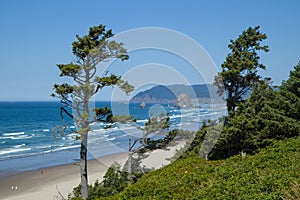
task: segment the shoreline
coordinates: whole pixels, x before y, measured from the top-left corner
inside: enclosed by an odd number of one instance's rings
[[[26,199],[35,200],[40,200],[42,196],[44,200],[62,199],[61,194],[65,199],[72,192],[73,188],[79,185],[80,181],[80,169],[77,161],[76,163],[66,164],[57,166],[42,168],[35,170],[28,171],[8,176],[4,178],[0,178],[0,189],[1,199],[6,200],[22,200]],[[88,160],[88,181],[90,185],[95,183],[97,179],[101,182],[106,171],[114,162],[118,162],[122,166],[124,166],[128,158],[128,152],[122,152],[100,157],[92,160]],[[187,143],[183,140],[178,140],[176,144],[170,145],[163,149],[158,149],[144,153],[148,157],[141,161],[141,166],[144,166],[150,169],[158,169],[171,163],[171,161],[166,159],[173,157],[177,150],[183,147]]]
[[[3,177],[0,178],[0,189],[1,199],[8,200],[21,200],[25,199],[38,200],[43,196],[43,199],[47,199],[51,200],[56,199],[60,196],[59,192],[66,198],[68,194],[72,192],[73,188],[79,185],[80,181],[80,169],[77,163],[70,163],[72,164],[67,164],[50,167],[42,168],[35,170],[27,171]],[[122,165],[124,165],[128,157],[127,151],[122,153],[118,153],[105,156],[92,160],[88,160],[88,178],[89,184],[93,184],[97,179],[101,181],[103,176],[110,165],[115,162],[118,162]]]

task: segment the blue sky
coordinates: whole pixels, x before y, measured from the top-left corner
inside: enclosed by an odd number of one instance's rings
[[[230,39],[235,39],[244,30],[250,26],[261,25],[261,31],[267,34],[268,38],[264,43],[270,46],[270,53],[261,54],[261,62],[267,66],[267,70],[261,74],[272,77],[274,84],[280,84],[282,80],[288,79],[289,72],[300,60],[299,48],[300,40],[300,14],[299,10],[300,1],[273,1],[263,0],[241,1],[236,0],[188,1],[155,0],[149,1],[73,1],[66,1],[2,0],[0,4],[0,89],[0,101],[45,100],[52,100],[49,96],[52,91],[53,83],[65,81],[58,76],[59,72],[55,65],[59,63],[68,63],[74,59],[71,50],[71,44],[75,39],[75,34],[85,35],[90,27],[99,24],[103,24],[112,29],[115,34],[134,28],[151,27],[158,27],[172,29],[187,35],[199,43],[209,54],[219,69],[226,56],[229,52],[227,47]],[[156,55],[157,60],[140,55],[137,59],[139,64],[153,62],[165,64],[166,59],[172,57]],[[109,90],[104,90],[103,99],[108,98]],[[179,64],[173,60],[166,64],[170,66]],[[193,80],[192,83],[201,83],[201,79]],[[130,60],[135,60],[133,55]]]

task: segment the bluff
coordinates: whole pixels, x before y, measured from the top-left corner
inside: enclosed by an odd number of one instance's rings
[[[130,102],[133,103],[139,103],[143,102],[148,103],[170,103],[175,104],[179,97],[183,95],[184,95],[194,100],[198,100],[199,102],[203,102],[208,101],[212,98],[216,98],[217,96],[216,92],[217,88],[211,84],[191,85],[175,84],[177,85],[168,85],[166,86],[162,85],[158,85],[151,88],[147,90],[140,92],[133,97]]]

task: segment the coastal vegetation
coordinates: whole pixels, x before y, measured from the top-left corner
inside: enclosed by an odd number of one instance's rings
[[[128,178],[128,174],[116,164],[109,168],[102,183],[97,182],[89,187],[90,199],[297,199],[300,195],[299,185],[300,181],[300,99],[300,62],[295,66],[288,79],[277,87],[270,85],[270,78],[264,78],[258,73],[258,69],[265,69],[264,65],[260,63],[257,51],[268,51],[268,47],[260,44],[267,36],[259,31],[259,27],[252,28],[250,27],[239,36],[237,40],[231,40],[229,47],[231,51],[222,66],[222,71],[216,76],[215,83],[219,88],[218,93],[223,96],[225,92],[229,116],[216,120],[204,121],[202,127],[197,131],[193,140],[178,154],[174,156],[173,163],[155,171],[148,171],[144,176],[142,172],[133,180]],[[148,151],[157,148],[161,148],[161,144],[166,141],[170,141],[179,135],[177,131],[170,131],[162,142],[146,140],[145,144],[156,148],[143,149]],[[145,127],[147,134],[155,131],[149,120]],[[74,189],[74,194],[78,194],[78,189]],[[81,198],[77,195],[74,199]],[[208,134],[213,132],[219,134]]]
[[[72,43],[72,51],[76,59],[75,63],[71,62],[68,64],[58,64],[57,66],[61,72],[60,76],[64,77],[65,76],[73,79],[75,84],[71,85],[67,83],[54,85],[54,92],[51,96],[61,99],[62,104],[61,111],[62,120],[65,121],[64,116],[65,114],[73,119],[75,124],[77,125],[77,132],[81,141],[80,156],[81,195],[83,199],[88,199],[88,188],[87,155],[88,133],[90,130],[90,123],[95,120],[91,118],[95,117],[91,113],[96,111],[96,118],[102,122],[103,118],[110,121],[111,117],[110,112],[108,108],[96,109],[91,108],[89,102],[96,93],[105,87],[116,85],[127,94],[134,90],[132,86],[114,74],[106,75],[108,72],[104,73],[101,77],[96,75],[97,69],[97,65],[110,59],[119,59],[123,61],[128,60],[129,56],[127,54],[126,50],[123,46],[123,43],[119,43],[111,39],[113,36],[112,30],[106,30],[106,26],[101,25],[97,26],[91,27],[88,34],[82,37],[76,35],[77,40]],[[62,133],[66,130],[65,125],[62,129]],[[71,108],[74,112],[72,113],[69,111]]]
[[[123,184],[122,191],[109,195],[99,193],[90,199],[238,199],[298,199],[300,192],[299,188],[300,178],[299,174],[300,168],[300,138],[299,117],[298,106],[300,102],[300,62],[290,74],[289,80],[283,82],[281,86],[276,90],[264,83],[258,84],[248,99],[240,104],[234,115],[229,117],[229,124],[222,129],[221,137],[213,150],[209,155],[210,161],[199,157],[205,136],[210,129],[221,129],[214,121],[205,122],[184,154],[170,165],[142,176],[127,186],[128,180],[119,175],[115,180],[118,186]],[[112,169],[110,168],[105,177],[110,177]],[[89,189],[95,191],[98,183]]]
[[[115,115],[112,117],[112,121],[114,122],[125,123],[136,122],[136,120],[133,116],[129,115]]]
[[[255,28],[250,27],[245,31],[235,40],[230,40],[230,44],[228,46],[231,52],[227,56],[225,62],[221,65],[222,69],[215,78],[214,84],[218,86],[218,91],[219,95],[223,95],[226,91],[226,98],[228,114],[231,115],[231,113],[235,111],[239,103],[244,101],[244,96],[255,87],[258,83],[263,81],[262,77],[258,73],[258,69],[267,69],[262,63],[258,62],[260,58],[257,51],[269,52],[269,47],[265,45],[261,45],[261,42],[267,38],[267,35],[260,32],[259,26],[253,27]],[[265,81],[269,79],[265,79]]]
[[[289,79],[283,82],[281,86],[276,90],[265,83],[260,83],[256,85],[250,97],[244,102],[239,104],[237,111],[229,119],[228,125],[224,127],[221,136],[212,152],[211,152],[210,157],[214,159],[220,159],[227,158],[242,152],[253,154],[259,149],[272,144],[274,141],[292,137],[298,136],[300,132],[299,114],[300,96],[300,62],[290,73]]]
[[[300,182],[299,169],[300,171],[300,137],[298,137],[277,141],[272,145],[260,150],[256,155],[242,157],[240,154],[224,160],[208,161],[196,155],[191,155],[186,158],[178,160],[170,165],[155,171],[148,173],[135,183],[129,186],[123,191],[117,195],[105,198],[101,197],[95,199],[221,199],[295,199],[300,192],[299,188],[294,187]]]

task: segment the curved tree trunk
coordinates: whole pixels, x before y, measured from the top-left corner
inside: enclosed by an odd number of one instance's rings
[[[104,62],[110,58],[117,58],[123,61],[128,60],[127,52],[122,43],[118,43],[114,41],[109,40],[113,35],[111,30],[105,30],[105,26],[101,25],[97,26],[91,27],[89,33],[83,37],[77,36],[77,40],[72,43],[73,54],[77,57],[75,63],[72,62],[68,64],[57,64],[61,72],[60,76],[72,77],[75,82],[75,85],[70,85],[67,83],[54,85],[55,93],[51,95],[51,96],[60,98],[66,107],[72,107],[75,115],[68,113],[66,109],[61,109],[61,115],[63,120],[64,120],[62,112],[64,112],[73,119],[77,126],[77,132],[81,137],[80,161],[81,195],[82,199],[86,200],[88,197],[88,186],[87,163],[87,147],[88,133],[90,129],[89,123],[91,120],[91,115],[95,110],[89,108],[89,102],[93,96],[103,87],[117,85],[122,90],[128,94],[134,90],[133,86],[122,80],[117,76],[113,75],[109,76],[104,75],[100,78],[96,76],[97,66],[99,63]],[[72,97],[72,101],[68,99]]]
[[[88,133],[84,133],[86,134],[82,134],[81,146],[80,153],[80,165],[81,183],[81,195],[84,200],[86,200],[88,196],[88,184],[87,167],[87,143]]]

